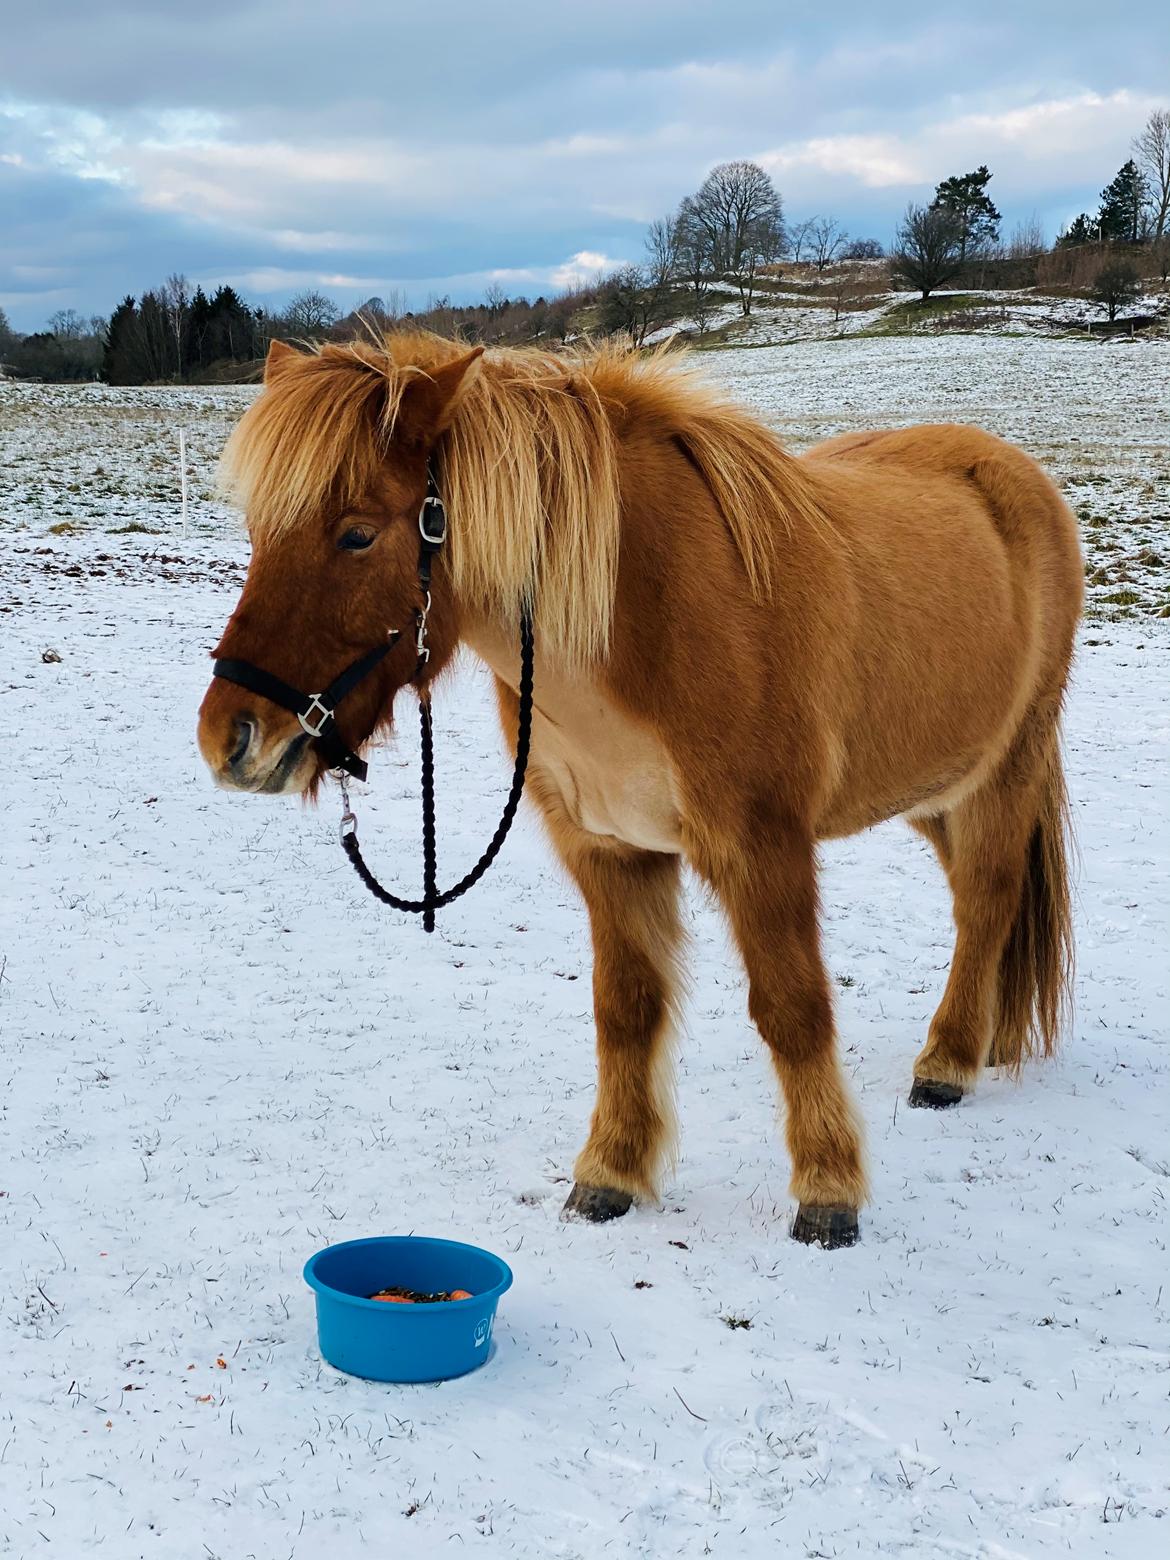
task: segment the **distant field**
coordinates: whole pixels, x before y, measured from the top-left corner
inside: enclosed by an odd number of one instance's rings
[[[701,368],[777,428],[797,450],[840,431],[923,421],[971,421],[1016,441],[1040,459],[1061,483],[1079,517],[1085,545],[1090,611],[1098,619],[1170,614],[1170,342],[1098,342],[975,336],[809,339],[784,346],[747,346],[703,352]],[[144,562],[143,528],[178,543],[177,432],[186,431],[191,473],[190,545],[196,555],[241,555],[239,535],[229,512],[213,498],[213,469],[226,434],[255,391],[240,387],[127,389],[0,384],[0,524],[43,538],[54,526],[66,528],[50,539],[61,560],[72,557],[70,532],[88,538],[77,559],[91,558],[93,536],[104,535],[111,555],[133,570]]]

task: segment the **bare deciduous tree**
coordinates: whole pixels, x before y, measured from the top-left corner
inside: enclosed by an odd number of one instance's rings
[[[872,272],[852,266],[842,266],[832,280],[830,295],[833,301],[835,322],[839,322],[842,313],[859,307],[872,294],[874,287]]]
[[[646,237],[646,262],[642,265],[628,264],[617,269],[603,284],[599,300],[601,325],[611,334],[627,334],[633,346],[642,347],[649,333],[669,315],[679,262],[679,220],[675,217],[664,217],[652,222]]]
[[[759,268],[782,254],[786,240],[781,199],[769,175],[756,163],[740,160],[715,166],[698,191],[686,201],[687,219],[701,226],[709,239],[715,273],[733,277],[740,294],[741,312],[748,317]]]
[[[1130,261],[1122,259],[1111,259],[1096,274],[1091,287],[1091,295],[1107,312],[1110,323],[1115,320],[1118,310],[1136,301],[1141,295],[1141,283],[1137,269]]]
[[[185,276],[179,273],[173,273],[166,278],[160,293],[160,298],[173,341],[174,353],[174,372],[176,376],[181,375],[183,360],[183,334],[191,303],[190,286]]]
[[[1137,163],[1145,177],[1149,194],[1149,224],[1151,237],[1157,242],[1170,230],[1170,110],[1160,109],[1151,113],[1144,128],[1132,143]]]
[[[631,263],[617,269],[603,281],[599,297],[599,320],[601,327],[607,334],[615,335],[626,334],[634,347],[640,345],[645,333],[645,321],[642,302],[645,278],[641,268]]]
[[[871,238],[858,238],[849,242],[843,253],[843,258],[850,260],[879,260],[885,258],[885,250],[880,242]]]
[[[651,223],[645,242],[646,260],[644,268],[645,303],[643,311],[645,323],[641,338],[670,312],[672,292],[678,272],[680,235],[678,217],[666,216]]]
[[[323,331],[335,324],[341,316],[336,302],[316,289],[305,289],[295,295],[290,301],[285,311],[285,323],[290,332],[303,335]]]
[[[956,275],[962,263],[962,235],[959,224],[952,213],[940,205],[926,208],[910,204],[898,229],[892,259],[892,277],[919,290],[923,301],[935,290]]]
[[[49,331],[60,339],[77,340],[87,333],[87,323],[76,310],[70,308],[57,311],[48,320]]]
[[[548,305],[546,317],[546,329],[564,345],[574,336],[576,317],[584,303],[581,287],[570,289],[551,300]]]
[[[714,258],[709,233],[693,212],[689,196],[681,204],[675,220],[676,275],[685,284],[687,313],[701,335],[705,334],[712,311],[710,281],[714,268]]]
[[[788,231],[788,239],[789,251],[794,262],[799,263],[804,249],[809,240],[813,227],[820,219],[816,216],[811,216],[792,226]]]
[[[817,268],[818,273],[823,272],[837,257],[846,243],[848,236],[843,227],[832,217],[818,217],[812,220],[808,235],[812,258]]]
[[[1045,252],[1047,246],[1043,226],[1038,215],[1034,212],[1028,219],[1016,223],[1006,247],[1006,256],[1010,259],[1022,259]]]

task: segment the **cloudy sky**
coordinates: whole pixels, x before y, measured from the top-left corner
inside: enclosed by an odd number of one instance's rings
[[[715,162],[746,155],[772,171],[791,218],[827,210],[857,235],[889,241],[900,212],[946,175],[988,163],[1007,226],[1036,212],[1049,232],[1095,201],[1151,109],[1170,100],[1170,34],[1163,1],[1002,0],[891,7],[841,0],[831,5],[673,0],[330,0],[40,0],[7,6],[0,52],[0,301],[15,326],[32,330],[63,306],[102,314],[176,270],[207,286],[230,280],[254,300],[278,302],[304,286],[319,286],[347,305],[399,287],[413,305],[434,293],[474,299],[493,280],[532,297],[640,253],[645,223],[675,205]]]

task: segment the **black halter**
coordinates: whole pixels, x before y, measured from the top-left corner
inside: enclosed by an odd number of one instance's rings
[[[294,714],[340,782],[345,810],[340,827],[341,845],[364,884],[382,902],[394,908],[423,915],[424,930],[434,931],[435,910],[457,899],[479,881],[497,855],[512,824],[524,786],[530,741],[533,700],[533,623],[527,603],[520,614],[521,666],[517,751],[512,783],[499,824],[480,860],[454,887],[442,893],[437,889],[432,728],[429,694],[419,683],[431,654],[426,638],[433,559],[445,543],[447,528],[446,512],[432,470],[428,464],[427,491],[418,518],[420,540],[417,573],[422,602],[415,616],[416,667],[413,680],[418,688],[422,737],[424,896],[419,902],[398,898],[381,885],[362,859],[345,779],[348,774],[364,782],[368,765],[343,742],[335,720],[337,706],[385,657],[401,637],[401,630],[389,629],[386,640],[354,661],[321,693],[306,694],[249,661],[216,659],[212,674],[245,688]]]

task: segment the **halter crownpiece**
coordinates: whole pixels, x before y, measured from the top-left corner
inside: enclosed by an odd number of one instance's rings
[[[525,602],[520,621],[521,663],[516,761],[509,794],[496,831],[476,865],[452,888],[442,893],[437,889],[432,725],[429,693],[418,686],[422,742],[424,897],[419,902],[396,897],[379,883],[362,858],[346,783],[347,774],[365,782],[369,766],[343,742],[335,721],[337,705],[381,662],[401,637],[401,629],[389,629],[386,640],[357,659],[320,693],[304,693],[249,661],[216,659],[212,675],[252,691],[296,715],[299,722],[340,782],[344,810],[339,832],[341,844],[363,883],[379,900],[393,908],[422,915],[425,932],[434,931],[435,911],[468,891],[483,876],[501,848],[514,819],[524,787],[530,743],[533,702],[534,639],[531,607]],[[447,537],[447,515],[432,467],[428,461],[427,490],[418,518],[420,541],[417,572],[422,601],[415,615],[416,669],[412,680],[417,684],[432,654],[427,641],[432,563]]]

